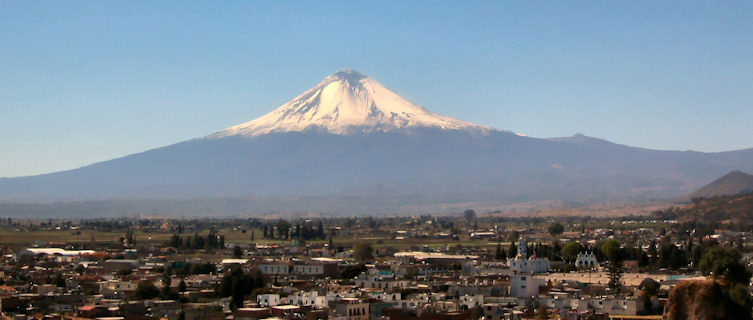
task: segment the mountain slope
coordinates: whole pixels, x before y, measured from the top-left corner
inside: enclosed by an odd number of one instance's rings
[[[690,195],[691,198],[696,198],[701,197],[706,198],[721,195],[735,195],[753,192],[753,175],[747,174],[738,170],[735,170],[697,190]]]
[[[667,208],[653,213],[658,219],[666,219],[686,221],[702,221],[706,223],[729,223],[736,224],[743,223],[748,224],[753,222],[753,193],[745,193],[747,194],[729,195],[721,195],[708,198],[693,198],[692,202],[684,206]]]
[[[662,151],[634,148],[580,135],[571,138],[539,139],[469,123],[432,113],[400,97],[366,76],[349,70],[328,77],[315,87],[261,118],[200,138],[72,170],[30,177],[0,179],[0,201],[7,203],[33,203],[59,201],[147,201],[163,212],[181,213],[170,209],[170,202],[189,201],[193,199],[237,199],[227,211],[208,210],[218,214],[283,210],[310,212],[323,211],[337,213],[419,212],[423,209],[448,212],[459,206],[483,203],[488,206],[516,202],[562,199],[589,202],[603,202],[678,197],[691,192],[708,181],[734,169],[753,170],[753,149],[716,153]],[[24,206],[6,206],[10,211],[0,209],[0,215],[24,215]],[[122,214],[136,213],[147,206],[123,205]]]

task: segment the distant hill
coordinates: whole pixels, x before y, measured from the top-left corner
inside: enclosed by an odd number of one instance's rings
[[[732,195],[716,196],[708,198],[693,198],[692,203],[684,207],[672,207],[667,209],[654,212],[654,215],[661,219],[675,219],[683,221],[692,221],[694,220],[707,222],[726,223],[753,223],[753,193],[738,195]]]
[[[689,196],[692,198],[705,198],[722,195],[735,195],[753,192],[753,175],[748,174],[738,170],[735,170],[720,178],[702,187],[694,192]]]

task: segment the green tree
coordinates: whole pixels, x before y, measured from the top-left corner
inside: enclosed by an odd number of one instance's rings
[[[241,258],[243,254],[243,250],[237,245],[236,244],[233,248],[233,256],[236,258]]]
[[[599,250],[603,253],[607,260],[612,261],[621,261],[622,259],[621,245],[618,241],[613,239],[609,239],[601,243]]]
[[[680,268],[686,267],[688,263],[687,258],[687,252],[679,248],[673,243],[669,237],[665,237],[661,242],[659,250],[659,256],[658,263],[660,267],[667,268],[671,270],[676,270]]]
[[[751,277],[751,273],[741,261],[741,256],[739,252],[733,248],[729,247],[719,247],[711,247],[703,256],[699,264],[700,270],[705,274],[709,274],[715,277],[722,277],[729,282],[748,285]]]
[[[279,238],[283,238],[288,239],[289,237],[289,229],[290,229],[292,225],[287,221],[283,219],[281,219],[277,222],[276,226]]]
[[[150,281],[143,281],[138,284],[135,293],[135,297],[142,300],[151,299],[157,297],[160,293],[154,284]]]
[[[562,257],[566,259],[567,262],[573,262],[577,258],[577,254],[583,251],[584,250],[581,244],[577,242],[573,241],[574,242],[570,242],[562,248],[561,253]]]
[[[514,241],[513,241],[508,248],[507,255],[507,257],[513,258],[517,256],[517,247]]]
[[[66,287],[66,282],[61,273],[59,272],[57,273],[56,273],[53,283],[58,287],[62,287],[62,288]]]
[[[373,250],[372,245],[368,242],[359,242],[354,246],[354,250],[353,257],[358,261],[368,261],[373,259]]]
[[[501,242],[498,242],[496,248],[495,255],[495,259],[498,260],[505,260],[507,256],[507,255],[505,251],[502,247]]]
[[[607,268],[609,279],[608,287],[613,290],[618,290],[621,285],[621,279],[623,271],[622,260],[622,250],[619,242],[613,239],[608,240],[603,242],[600,247],[601,252],[607,257]]]
[[[554,223],[553,223],[548,227],[548,231],[550,235],[555,236],[557,236],[563,233],[564,231],[564,227],[561,223],[557,222]]]
[[[254,291],[255,289],[264,287],[264,281],[263,276],[259,270],[255,269],[248,273],[244,273],[242,269],[236,266],[223,276],[220,283],[219,294],[222,297],[231,297],[231,308],[235,309],[243,306],[244,297]]]
[[[178,287],[178,291],[181,292],[185,292],[187,290],[187,286],[184,280],[182,278],[181,280]]]
[[[361,273],[367,271],[366,265],[362,264],[356,264],[358,265],[354,265],[348,266],[346,267],[341,270],[341,278],[346,279],[352,279],[357,276]]]
[[[651,278],[645,278],[638,287],[642,290],[641,302],[642,301],[645,310],[649,310],[652,309],[652,298],[657,295],[660,285],[658,282]]]

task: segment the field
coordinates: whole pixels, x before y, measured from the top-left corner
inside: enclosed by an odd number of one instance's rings
[[[52,244],[58,244],[62,243],[85,247],[89,247],[105,245],[115,245],[125,234],[125,230],[107,231],[93,231],[85,230],[81,231],[61,230],[26,231],[17,229],[6,229],[0,229],[0,247],[7,247],[19,249],[36,245],[43,246],[47,243]],[[366,241],[372,244],[375,248],[390,247],[407,250],[412,246],[425,245],[434,248],[443,247],[447,245],[454,246],[460,245],[465,246],[492,247],[497,245],[497,241],[479,240],[464,238],[459,240],[437,239],[394,239],[389,236],[335,236],[332,243],[335,247],[340,246],[349,247],[353,244],[360,241]],[[251,231],[243,232],[231,229],[220,229],[217,233],[225,236],[226,245],[264,244],[278,244],[289,243],[289,240],[269,239],[261,239],[262,230],[252,230],[255,236],[252,242],[251,237]],[[134,236],[138,246],[158,246],[166,244],[173,234],[168,232],[161,232],[134,230]],[[306,243],[313,244],[321,244],[328,243],[328,240],[313,240]],[[204,235],[209,231],[200,231],[199,235]],[[501,242],[506,247],[510,242]],[[193,233],[184,234],[184,236],[193,235]]]

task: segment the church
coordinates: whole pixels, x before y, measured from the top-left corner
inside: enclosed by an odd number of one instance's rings
[[[507,258],[507,263],[509,267],[515,274],[534,273],[547,273],[549,270],[549,262],[548,258],[538,258],[535,253],[527,258],[527,244],[525,239],[522,237],[518,244],[517,252],[517,256],[513,258]]]

